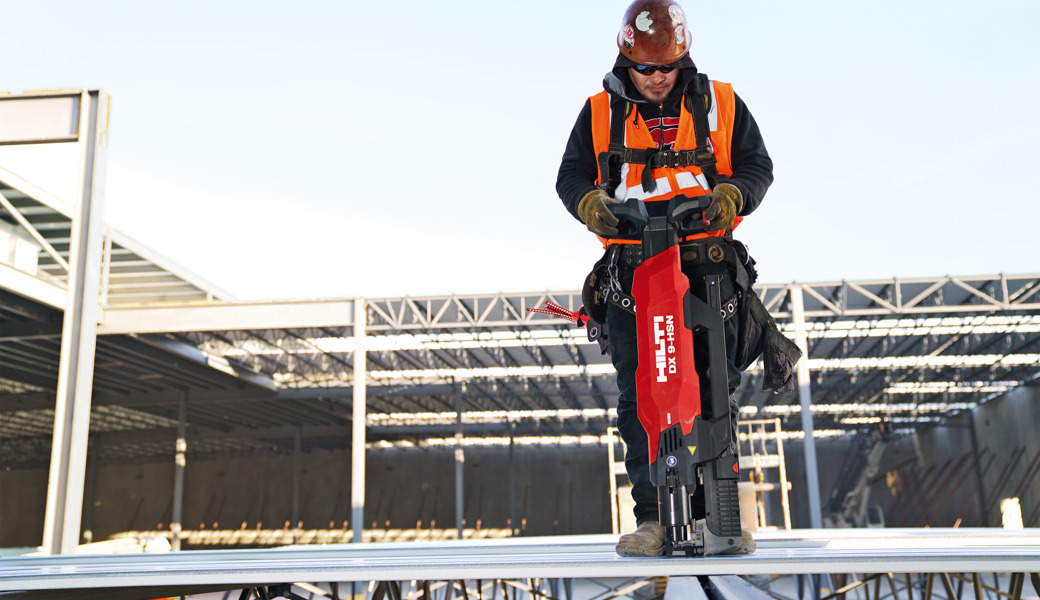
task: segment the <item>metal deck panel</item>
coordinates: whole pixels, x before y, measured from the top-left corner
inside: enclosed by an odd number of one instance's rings
[[[882,533],[801,531],[758,535],[759,551],[749,556],[699,558],[619,558],[614,552],[614,536],[575,536],[431,543],[350,545],[233,551],[197,551],[163,554],[84,556],[16,557],[0,560],[0,591],[88,589],[92,588],[268,584],[298,582],[553,578],[593,578],[665,576],[907,572],[1034,572],[1040,568],[1040,529],[1009,533],[997,529],[982,531],[933,530],[898,530]]]

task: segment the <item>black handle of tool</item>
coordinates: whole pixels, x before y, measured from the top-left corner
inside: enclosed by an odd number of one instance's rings
[[[703,213],[710,204],[710,196],[703,196],[692,198],[680,194],[669,201],[668,213],[669,221],[674,224],[680,237],[705,232],[707,226],[703,219]]]
[[[638,239],[649,219],[645,203],[635,198],[630,198],[620,203],[608,205],[609,210],[618,218],[619,222],[617,226],[618,234],[610,237],[633,239]]]
[[[710,198],[706,196],[692,198],[681,194],[669,200],[666,212],[667,220],[675,228],[678,235],[682,237],[707,231],[703,218],[703,213],[710,204]],[[618,219],[618,234],[611,238],[632,239],[640,239],[643,230],[650,220],[645,203],[641,200],[634,198],[630,198],[620,203],[607,205],[609,209]]]

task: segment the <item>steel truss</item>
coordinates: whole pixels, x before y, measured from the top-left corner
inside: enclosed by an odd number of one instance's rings
[[[1040,275],[996,275],[758,286],[757,291],[784,329],[793,332],[792,294],[798,292],[804,300],[813,395],[818,429],[845,430],[887,417],[903,428],[940,423],[948,416],[1036,377],[1040,371]],[[581,304],[579,292],[545,292],[541,293],[369,299],[367,303],[369,394],[375,413],[441,412],[454,410],[454,396],[461,395],[465,411],[553,410],[612,407],[614,392],[612,370],[606,357],[577,330],[547,316],[527,311],[551,301],[575,311]],[[273,376],[287,398],[325,398],[349,395],[352,384],[351,323],[342,321],[337,327],[232,331],[182,331],[180,339]],[[740,392],[742,404],[765,416],[793,417],[798,411],[793,395],[772,396],[761,392],[761,370],[756,364],[748,373]],[[125,318],[148,330],[143,309],[126,309]],[[108,311],[117,322],[123,309]]]
[[[775,318],[782,321],[790,319],[790,291],[801,288],[806,297],[806,316],[811,318],[880,316],[931,315],[938,313],[991,312],[1014,310],[1040,311],[1040,274],[1008,275],[1001,274],[990,276],[922,278],[848,281],[818,283],[761,284],[754,287]],[[547,323],[550,319],[544,315],[527,312],[527,308],[541,307],[547,299],[574,311],[582,304],[579,292],[540,292],[525,294],[489,294],[481,295],[370,299],[370,331],[392,331],[442,329],[465,327],[514,327]]]
[[[760,285],[756,289],[783,328],[794,335],[793,294],[803,298],[812,402],[817,435],[846,432],[886,420],[901,429],[931,426],[1040,375],[1040,274]],[[108,305],[100,326],[93,406],[118,405],[137,421],[164,419],[166,432],[187,387],[187,417],[197,433],[225,439],[221,445],[192,444],[190,452],[254,452],[258,430],[287,452],[293,445],[289,429],[303,428],[304,439],[332,447],[348,437],[353,392],[355,299],[310,302]],[[581,303],[578,291],[366,299],[366,351],[369,442],[392,442],[452,436],[444,423],[414,416],[452,413],[500,415],[475,422],[464,416],[467,436],[507,436],[510,430],[517,436],[574,436],[607,429],[616,395],[612,366],[580,329],[548,316],[527,311],[551,301],[575,311]],[[57,361],[58,312],[9,294],[0,298],[0,358],[10,367],[0,393],[7,411],[18,410],[20,419],[45,416],[55,383],[46,366]],[[786,430],[800,430],[798,395],[762,393],[760,366],[753,365],[738,393],[745,418],[780,417]],[[166,435],[149,428],[137,444],[129,431],[95,431],[100,446],[121,445],[112,455],[150,456],[148,440]],[[4,443],[25,467],[48,460],[28,433],[4,436]],[[163,352],[181,364],[197,364],[189,374],[161,363]],[[246,427],[229,427],[225,418],[229,402]],[[581,417],[535,417],[567,410]],[[243,378],[256,386],[239,387]]]

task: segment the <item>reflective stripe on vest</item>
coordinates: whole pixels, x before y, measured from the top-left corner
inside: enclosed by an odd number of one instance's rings
[[[657,186],[651,191],[644,189],[641,182],[644,164],[626,163],[621,166],[621,180],[613,196],[622,201],[630,198],[637,198],[646,202],[666,201],[680,194],[692,197],[701,196],[710,192],[709,183],[699,167],[657,167],[650,172]],[[732,85],[712,80],[709,88],[711,96],[711,108],[707,115],[718,174],[732,176],[731,151],[735,110],[735,101]],[[597,157],[609,149],[611,116],[610,95],[605,91],[590,97],[593,145]],[[628,103],[630,112],[625,119],[625,147],[635,149],[658,149],[651,134],[635,106]],[[673,150],[694,150],[696,145],[693,117],[682,101],[679,124]],[[722,236],[725,231],[694,235],[687,239]],[[607,240],[600,238],[605,244],[639,242],[620,240]],[[607,174],[598,173],[597,185],[602,186]],[[734,227],[743,219],[737,216]]]

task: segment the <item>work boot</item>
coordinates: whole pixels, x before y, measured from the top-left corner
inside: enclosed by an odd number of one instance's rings
[[[741,544],[719,554],[723,555],[750,554],[755,552],[757,545],[749,531],[742,529],[741,532]]]
[[[658,521],[646,521],[638,526],[635,532],[622,535],[616,547],[616,552],[619,556],[632,557],[651,557],[663,555],[665,536],[665,530]]]

